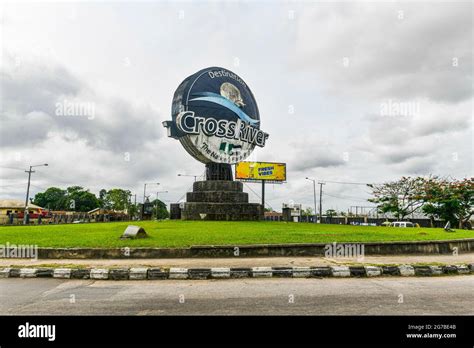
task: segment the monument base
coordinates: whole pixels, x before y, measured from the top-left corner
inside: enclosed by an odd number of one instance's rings
[[[263,212],[261,204],[253,203],[249,203],[248,193],[243,192],[243,183],[241,182],[226,180],[207,180],[195,182],[193,186],[193,192],[188,192],[186,202],[180,204],[180,218],[183,220],[214,220],[237,221],[256,221],[261,219]]]

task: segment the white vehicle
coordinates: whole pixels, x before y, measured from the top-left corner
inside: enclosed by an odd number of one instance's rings
[[[411,222],[398,221],[396,222],[392,222],[390,225],[390,227],[395,227],[408,228],[412,228],[417,226],[415,224]]]

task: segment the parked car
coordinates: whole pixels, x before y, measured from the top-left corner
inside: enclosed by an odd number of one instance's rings
[[[397,221],[396,222],[392,222],[390,225],[390,227],[394,227],[409,228],[417,227],[418,226],[411,222]]]

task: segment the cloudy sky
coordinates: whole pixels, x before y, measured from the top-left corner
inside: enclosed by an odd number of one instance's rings
[[[169,119],[173,92],[184,78],[205,67],[220,66],[236,72],[251,88],[259,105],[262,129],[270,134],[266,147],[255,151],[249,160],[286,162],[288,166],[288,183],[267,186],[267,202],[276,210],[280,210],[282,202],[294,201],[312,207],[312,184],[304,178],[308,176],[328,183],[324,187],[324,209],[346,210],[351,206],[367,206],[368,189],[363,186],[329,182],[378,183],[403,176],[434,174],[459,178],[473,175],[472,68],[473,11],[471,2],[374,3],[370,2],[265,2],[261,1],[191,2],[148,1],[144,2],[79,2],[27,3],[9,2],[1,4],[1,55],[0,198],[24,198],[27,176],[23,171],[30,165],[47,162],[49,167],[39,168],[33,175],[32,194],[51,186],[81,185],[96,193],[102,188],[127,187],[141,199],[144,182],[160,182],[161,197],[166,202],[177,202],[192,184],[192,177],[177,177],[177,173],[202,174],[205,166],[192,158],[177,141],[167,137],[161,121]],[[253,202],[258,200],[259,185],[249,184],[246,188]],[[58,108],[70,105],[77,107],[75,115],[62,115]]]

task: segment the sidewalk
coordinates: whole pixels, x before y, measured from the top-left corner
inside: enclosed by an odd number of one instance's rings
[[[283,257],[261,258],[218,258],[202,259],[204,258],[186,259],[92,259],[88,260],[70,259],[40,259],[36,260],[26,259],[0,259],[0,268],[5,267],[13,266],[40,267],[38,266],[57,267],[66,266],[71,267],[75,266],[80,267],[108,268],[119,267],[161,267],[165,268],[178,267],[186,268],[237,267],[273,267],[282,266],[293,267],[298,266],[302,267],[340,265],[348,265],[363,264],[367,265],[408,264],[441,264],[445,265],[460,264],[474,264],[474,253],[455,255],[407,255],[385,256],[367,256],[363,259],[340,258],[332,259],[321,257]]]

